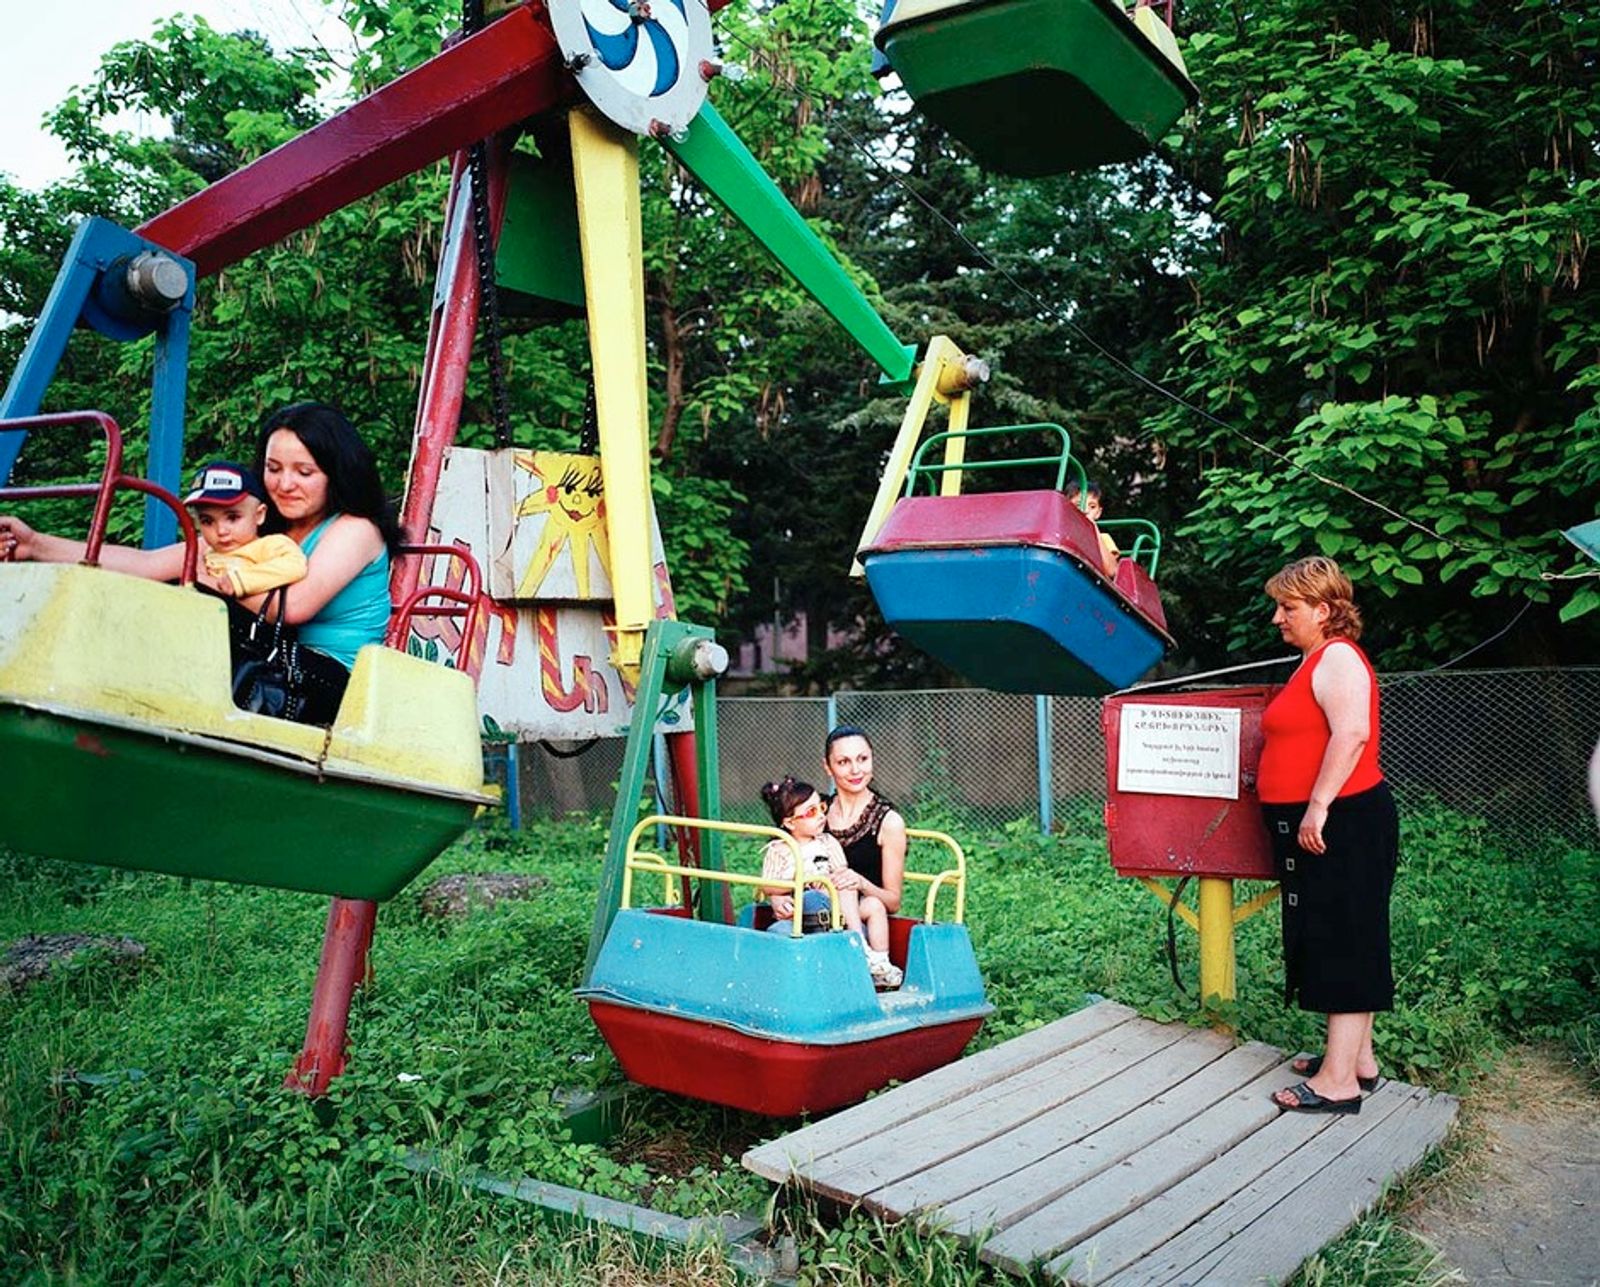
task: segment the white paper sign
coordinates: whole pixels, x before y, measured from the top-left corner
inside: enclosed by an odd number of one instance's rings
[[[1124,705],[1120,709],[1120,735],[1117,790],[1128,792],[1239,799],[1240,713],[1238,709],[1180,705]]]

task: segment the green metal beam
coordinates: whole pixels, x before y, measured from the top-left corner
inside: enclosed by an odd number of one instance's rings
[[[582,977],[586,984],[619,907],[627,841],[639,815],[639,803],[646,777],[652,766],[653,734],[665,696],[683,686],[683,680],[672,673],[675,655],[685,645],[699,639],[714,639],[714,632],[708,628],[671,620],[654,620],[647,630],[640,665],[640,677],[635,691],[633,716],[620,772],[592,930]],[[701,782],[701,816],[715,817],[719,808],[714,697],[714,681],[692,684]],[[702,845],[701,865],[720,869],[720,847]]]
[[[681,140],[664,139],[665,146],[763,245],[795,279],[882,368],[889,383],[909,386],[917,347],[899,342],[868,300],[787,198],[708,101]]]

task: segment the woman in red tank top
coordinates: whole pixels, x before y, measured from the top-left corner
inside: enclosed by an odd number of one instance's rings
[[[1359,1113],[1362,1091],[1376,1088],[1378,1070],[1372,1043],[1373,1012],[1393,1008],[1393,981],[1390,957],[1389,902],[1398,856],[1398,818],[1379,764],[1380,726],[1378,685],[1372,666],[1356,642],[1362,629],[1350,582],[1333,560],[1317,556],[1289,564],[1265,585],[1277,606],[1272,619],[1286,642],[1302,651],[1302,664],[1263,713],[1258,788],[1282,890],[1286,999],[1327,1015],[1326,1054],[1294,1064],[1307,1080],[1272,1096],[1284,1111]]]

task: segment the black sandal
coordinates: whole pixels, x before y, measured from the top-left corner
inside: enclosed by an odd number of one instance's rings
[[[1318,1094],[1304,1081],[1286,1090],[1297,1100],[1294,1104],[1285,1104],[1276,1098],[1282,1091],[1274,1092],[1271,1098],[1280,1111],[1313,1112],[1336,1114],[1359,1114],[1363,1100],[1359,1094],[1353,1098],[1338,1100],[1329,1099]]]
[[[1314,1077],[1321,1069],[1324,1057],[1320,1055],[1315,1057],[1299,1058],[1291,1062],[1291,1069],[1297,1074],[1307,1077]],[[1357,1080],[1362,1093],[1371,1093],[1377,1090],[1382,1080],[1381,1073],[1370,1077],[1358,1075]]]

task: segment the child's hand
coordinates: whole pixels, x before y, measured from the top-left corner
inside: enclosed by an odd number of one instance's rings
[[[231,580],[226,574],[214,575],[202,565],[196,572],[196,581],[223,597],[232,598],[236,596]]]
[[[788,919],[793,916],[794,906],[794,900],[791,895],[781,894],[773,894],[768,901],[775,919]]]

